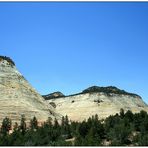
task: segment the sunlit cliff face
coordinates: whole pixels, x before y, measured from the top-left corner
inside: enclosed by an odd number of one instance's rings
[[[54,117],[53,107],[51,105],[47,105],[44,100],[36,91],[27,81],[17,69],[15,65],[11,60],[7,60],[7,58],[4,58],[0,57],[0,122],[6,117],[7,117],[11,118],[13,122],[18,122],[20,119],[22,114],[24,114],[28,122],[33,116],[36,116],[38,120],[43,121],[47,120],[48,116],[49,117],[55,118]]]
[[[68,115],[68,116],[71,120],[80,121],[87,119],[93,115],[98,114],[98,115],[100,119],[105,118],[110,115],[113,115],[120,112],[120,110],[122,107],[125,111],[130,110],[133,112],[139,112],[142,110],[148,111],[148,107],[143,101],[141,97],[135,94],[130,93],[126,93],[124,92],[120,94],[114,93],[106,93],[105,91],[103,92],[92,92],[80,93],[75,95],[71,95],[66,97],[54,98],[47,100],[46,100],[48,104],[50,104],[54,106],[56,112],[60,113],[62,115]]]

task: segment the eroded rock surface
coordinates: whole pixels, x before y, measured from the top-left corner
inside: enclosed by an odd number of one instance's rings
[[[47,120],[48,117],[54,118],[55,117],[54,115],[55,113],[52,106],[47,104],[40,94],[38,94],[36,90],[33,88],[16,68],[14,63],[11,59],[6,57],[0,56],[0,122],[6,117],[7,117],[11,118],[13,122],[19,122],[22,114],[24,114],[26,118],[27,122],[28,121],[35,115],[40,122]]]
[[[71,120],[80,121],[84,120],[93,115],[98,114],[99,118],[101,119],[106,117],[110,115],[113,115],[120,112],[120,110],[122,107],[125,111],[130,110],[135,113],[136,112],[138,112],[142,110],[148,111],[148,107],[147,104],[145,104],[140,96],[132,93],[128,93],[115,87],[104,87],[101,93],[101,87],[96,87],[91,87],[87,89],[81,93],[73,95],[67,96],[68,97],[55,98],[48,100],[47,101],[48,105],[52,103],[55,107],[55,111],[59,113],[64,116],[67,115]]]

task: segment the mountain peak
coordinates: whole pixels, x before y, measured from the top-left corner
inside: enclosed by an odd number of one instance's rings
[[[59,91],[55,92],[54,92],[47,95],[43,95],[44,99],[47,100],[54,98],[66,97],[65,96],[65,95]]]
[[[11,58],[6,56],[0,56],[0,62],[3,62],[1,61],[6,60],[11,66],[15,66],[15,64]]]
[[[127,92],[124,90],[122,90],[114,86],[101,87],[97,86],[92,86],[82,91],[82,93],[88,93],[99,92],[103,92],[107,94],[113,93],[116,94],[120,94],[123,95],[121,94],[126,95],[136,96],[141,97],[136,94]]]
[[[24,114],[27,122],[29,122],[32,117],[36,116],[40,122],[45,121],[49,118],[47,117],[55,118],[54,114],[53,107],[45,102],[44,98],[35,90],[23,76],[17,69],[14,65],[15,65],[13,61],[8,57],[2,56],[0,56],[0,125],[2,120],[6,117],[7,117],[11,118],[13,122],[19,121],[22,114]]]

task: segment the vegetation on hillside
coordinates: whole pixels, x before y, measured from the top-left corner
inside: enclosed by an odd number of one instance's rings
[[[82,91],[82,93],[86,93],[99,92],[103,92],[107,94],[108,95],[111,93],[117,94],[121,94],[135,96],[141,97],[137,95],[132,93],[129,93],[123,90],[118,89],[117,87],[111,86],[105,87],[93,86],[91,87],[90,87]]]
[[[62,93],[58,91],[59,92],[54,92],[50,94],[46,95],[42,95],[42,97],[46,100],[52,99],[55,98],[59,98],[64,97],[66,96]]]
[[[4,56],[0,56],[0,62],[1,60],[5,60],[12,66],[16,65],[15,64],[12,60],[11,58]]]
[[[79,93],[73,94],[66,96],[64,95],[60,92],[56,92],[46,95],[41,96],[44,97],[45,100],[54,99],[55,97],[55,99],[63,97],[69,97],[78,95],[88,93],[98,93],[96,92],[100,93],[100,92],[104,93],[109,96],[112,94],[127,95],[134,96],[132,97],[137,97],[142,98],[138,95],[133,93],[126,92],[125,90],[122,90],[114,86],[101,87],[97,86],[94,86],[90,87],[86,89]],[[59,95],[54,95],[57,94]]]
[[[97,115],[93,116],[87,120],[80,122],[69,121],[68,116],[63,117],[60,125],[55,118],[54,123],[50,118],[40,126],[38,126],[38,122],[35,116],[30,122],[30,126],[26,126],[25,116],[22,115],[20,125],[16,123],[13,128],[13,131],[10,135],[10,131],[12,128],[11,120],[8,117],[3,120],[0,132],[0,145],[3,146],[103,146],[107,145],[112,146],[148,146],[148,116],[147,112],[143,111],[133,114],[130,110],[125,113],[123,109],[121,109],[120,113],[115,115],[110,116],[104,120],[99,120],[99,117]]]

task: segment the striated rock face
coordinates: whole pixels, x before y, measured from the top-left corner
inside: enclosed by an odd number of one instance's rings
[[[94,86],[85,90],[81,93],[64,97],[59,98],[55,98],[48,100],[47,101],[48,104],[53,104],[55,108],[55,112],[56,111],[62,115],[68,115],[68,116],[71,120],[80,121],[84,120],[93,115],[98,114],[99,118],[101,118],[101,119],[114,114],[119,113],[122,107],[125,111],[130,110],[133,112],[138,112],[142,110],[148,111],[148,106],[142,101],[141,97],[135,94],[129,93],[112,86],[108,87],[100,87]]]
[[[19,122],[22,114],[24,114],[26,118],[27,122],[28,121],[35,115],[40,122],[47,120],[48,116],[49,117],[53,118],[58,115],[53,111],[53,107],[52,106],[45,103],[45,101],[27,81],[16,68],[14,63],[10,58],[6,57],[0,56],[0,123],[6,116],[10,118],[11,118],[13,122]]]

